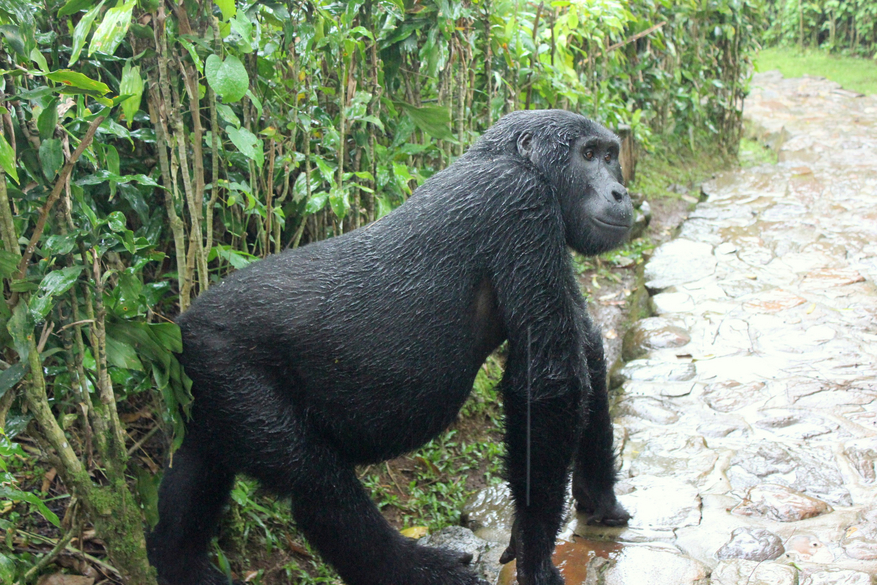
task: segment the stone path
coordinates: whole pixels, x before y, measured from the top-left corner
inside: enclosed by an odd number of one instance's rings
[[[870,585],[877,580],[877,286],[877,97],[860,97],[820,78],[786,79],[773,72],[755,76],[745,115],[753,131],[777,150],[780,163],[724,173],[702,187],[707,201],[698,205],[675,239],[657,248],[644,270],[654,316],[636,323],[625,339],[621,387],[614,409],[621,459],[621,498],[634,518],[624,530],[588,527],[573,517],[555,556],[570,585]],[[466,516],[476,533],[502,542],[506,520],[491,505],[470,507]]]

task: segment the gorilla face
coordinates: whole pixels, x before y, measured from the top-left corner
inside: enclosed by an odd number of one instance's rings
[[[582,254],[595,255],[614,249],[623,243],[630,233],[634,219],[633,207],[627,189],[621,184],[622,176],[619,160],[620,143],[616,137],[599,127],[602,132],[581,135],[571,145],[565,170],[558,179],[561,184],[558,191],[568,245]]]
[[[618,247],[628,236],[634,220],[633,206],[627,190],[622,184],[622,175],[619,161],[620,143],[615,135],[602,126],[576,114],[562,111],[549,110],[540,112],[528,112],[532,125],[517,136],[517,153],[531,162],[554,190],[562,213],[567,244],[576,251],[586,255],[596,255]]]

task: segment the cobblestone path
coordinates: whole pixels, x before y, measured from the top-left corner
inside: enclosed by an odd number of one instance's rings
[[[779,163],[724,173],[702,187],[707,200],[695,208],[675,239],[657,248],[644,270],[654,316],[637,322],[625,338],[623,354],[628,361],[614,381],[622,384],[614,408],[621,463],[620,498],[634,517],[624,529],[588,527],[574,518],[561,538],[555,560],[570,585],[872,585],[877,582],[877,286],[877,96],[862,97],[817,78],[785,79],[775,72],[757,75],[745,106],[749,128],[777,150]],[[508,515],[489,516],[497,507],[484,498],[480,524],[477,504],[469,511],[470,524],[480,536],[502,543]],[[513,575],[504,569],[499,582],[510,583]]]

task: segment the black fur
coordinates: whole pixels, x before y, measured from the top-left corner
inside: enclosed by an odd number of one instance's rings
[[[561,111],[527,111],[506,115],[454,164],[430,179],[402,207],[368,227],[252,264],[206,292],[179,319],[183,340],[182,362],[193,381],[194,405],[187,435],[162,483],[159,501],[160,522],[149,538],[149,556],[164,584],[193,585],[224,582],[224,577],[207,563],[207,546],[235,473],[250,474],[275,493],[291,497],[294,519],[307,538],[349,585],[459,585],[479,582],[453,553],[418,546],[389,527],[354,475],[354,466],[386,460],[415,449],[450,426],[469,393],[478,368],[505,338],[510,344],[502,388],[507,416],[508,477],[517,509],[515,536],[505,559],[517,557],[519,581],[531,585],[563,582],[550,560],[563,512],[565,487],[576,451],[576,495],[582,507],[607,524],[625,522],[628,516],[615,500],[611,426],[608,415],[600,333],[590,324],[566,246],[594,255],[620,245],[632,224],[632,204],[621,182],[618,137],[581,116]],[[525,503],[527,332],[532,334],[532,460],[530,506]]]

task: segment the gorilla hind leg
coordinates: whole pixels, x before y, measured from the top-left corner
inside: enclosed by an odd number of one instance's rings
[[[207,553],[209,542],[214,533],[223,507],[233,486],[234,472],[210,459],[200,451],[196,437],[189,435],[173,458],[173,465],[167,468],[159,490],[159,521],[147,540],[148,557],[150,562],[158,571],[159,583],[163,585],[228,585],[228,578],[209,562]]]

